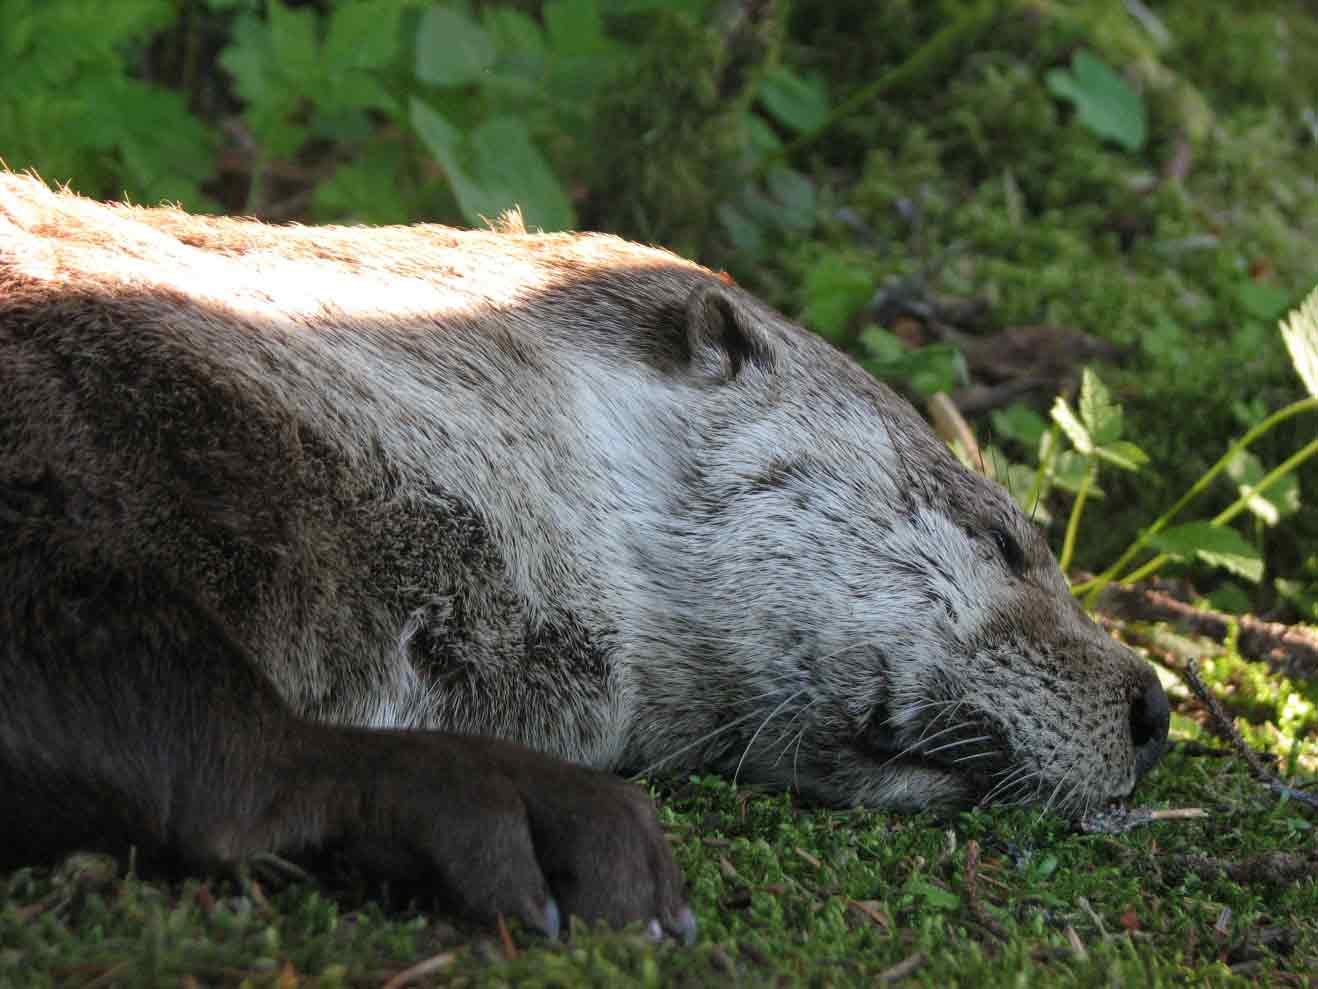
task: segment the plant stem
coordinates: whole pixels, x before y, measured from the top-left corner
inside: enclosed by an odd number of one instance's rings
[[[1059,426],[1053,421],[1047,434],[1048,440],[1035,473],[1027,501],[1032,518],[1038,502],[1042,495],[1044,479],[1050,473],[1059,445]]]
[[[1067,570],[1072,556],[1080,519],[1089,489],[1097,473],[1097,463],[1095,458],[1091,456],[1087,463],[1085,473],[1078,488],[1070,517],[1068,521],[1064,542],[1059,563],[1064,574]]]
[[[1256,439],[1282,422],[1308,411],[1318,411],[1318,398],[1311,397],[1293,403],[1279,410],[1252,428],[1228,448],[1222,457],[1188,489],[1176,503],[1139,535],[1114,563],[1098,575],[1071,588],[1073,594],[1086,594],[1085,604],[1092,607],[1098,593],[1148,544],[1149,540],[1163,530],[1177,514],[1227,467],[1234,457]]]
[[[1318,453],[1318,438],[1307,444],[1260,480],[1258,484],[1246,489],[1235,502],[1212,519],[1209,523],[1215,526],[1224,525],[1246,508],[1251,497],[1262,493],[1305,461]],[[1134,571],[1119,579],[1118,583],[1134,583],[1151,575],[1173,558],[1167,554],[1159,554]],[[1090,592],[1091,597],[1102,587]]]

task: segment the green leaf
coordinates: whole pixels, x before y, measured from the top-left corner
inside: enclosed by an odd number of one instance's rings
[[[570,229],[576,225],[575,212],[567,195],[548,161],[534,143],[526,124],[519,118],[503,117],[489,120],[481,124],[470,137],[474,155],[474,178],[486,194],[485,204],[464,204],[464,213],[475,223],[474,212],[485,218],[493,218],[505,210],[520,207],[526,226],[551,231]]]
[[[1209,521],[1196,521],[1167,529],[1150,538],[1150,545],[1163,553],[1183,561],[1197,558],[1211,565],[1220,567],[1256,583],[1261,580],[1263,573],[1263,561],[1258,551],[1235,530],[1224,526],[1215,526]]]
[[[383,68],[394,58],[399,48],[399,24],[401,8],[393,5],[358,1],[332,7],[321,57],[328,73]]]
[[[1074,104],[1079,122],[1100,137],[1112,140],[1131,152],[1142,150],[1147,138],[1147,114],[1142,96],[1106,64],[1087,50],[1082,49],[1074,54],[1070,71],[1059,69],[1050,70],[1045,77],[1046,86],[1056,95]]]
[[[1136,445],[1128,441],[1119,440],[1095,448],[1094,454],[1105,461],[1125,470],[1136,471],[1149,462],[1148,456]]]
[[[1122,430],[1122,408],[1113,401],[1107,388],[1090,368],[1083,369],[1079,403],[1079,415],[1095,445],[1107,445],[1120,438]]]
[[[734,203],[724,202],[717,207],[717,214],[720,224],[734,247],[738,252],[752,258],[760,257],[765,244],[764,233],[760,225]]]
[[[783,146],[782,142],[771,126],[759,113],[748,112],[743,115],[743,122],[751,154],[756,158],[764,158],[779,152]]]
[[[818,129],[827,120],[829,112],[828,96],[822,79],[817,77],[803,78],[784,66],[777,66],[766,73],[761,81],[758,94],[760,101],[768,112],[781,124],[798,133],[807,133]]]
[[[462,134],[429,105],[414,96],[410,102],[410,120],[418,136],[444,171],[456,199],[465,216],[474,222],[480,222],[479,208],[473,213],[468,213],[467,204],[479,204],[483,198],[483,192],[468,175],[461,158],[464,143]]]
[[[836,253],[824,254],[805,275],[803,286],[805,301],[802,312],[803,322],[827,338],[838,342],[844,335],[849,321],[868,302],[874,291],[875,281],[871,266],[859,263]]]
[[[1236,287],[1235,294],[1238,301],[1247,314],[1265,322],[1275,321],[1284,314],[1290,302],[1291,296],[1274,284],[1264,281],[1251,280],[1240,281]]]
[[[1094,451],[1094,443],[1087,429],[1076,416],[1064,398],[1058,396],[1055,400],[1051,410],[1051,417],[1061,428],[1077,451],[1085,455],[1092,455]]]
[[[542,15],[550,47],[558,54],[572,56],[600,54],[612,46],[604,33],[602,20],[597,0],[552,0],[544,4]]]
[[[1063,450],[1056,455],[1052,462],[1050,475],[1053,483],[1056,487],[1074,494],[1078,493],[1084,484],[1086,476],[1089,472],[1089,457],[1074,450]],[[1105,498],[1106,494],[1097,481],[1091,478],[1088,484],[1087,497],[1092,500]]]
[[[1288,474],[1275,481],[1262,493],[1251,494],[1246,504],[1247,509],[1269,526],[1275,525],[1283,517],[1297,512],[1301,504],[1299,478],[1294,474]],[[1228,463],[1227,472],[1236,483],[1239,495],[1243,495],[1258,484],[1266,474],[1260,459],[1252,451],[1240,450]]]
[[[319,49],[316,32],[317,21],[315,12],[309,8],[292,9],[279,0],[271,0],[267,9],[270,43],[270,54],[279,75],[283,80],[295,83],[300,92],[314,91],[319,75]]]
[[[776,219],[778,227],[794,233],[807,233],[815,226],[817,205],[815,186],[805,175],[793,169],[780,167],[772,170],[767,177],[767,189],[776,209]]]
[[[1298,308],[1291,313],[1280,329],[1295,368],[1310,395],[1318,398],[1318,288],[1314,288]]]
[[[995,434],[1015,441],[1028,449],[1036,449],[1049,424],[1040,415],[1027,405],[1017,402],[1004,409],[993,410],[990,414],[990,420]]]
[[[941,910],[956,910],[960,905],[960,897],[955,893],[918,878],[911,878],[907,883],[904,892],[908,895],[922,899],[925,905],[931,908]]]
[[[478,81],[483,73],[494,64],[495,50],[485,30],[471,17],[452,7],[433,6],[425,11],[419,24],[416,45],[416,76],[420,81],[439,86],[460,86]]]

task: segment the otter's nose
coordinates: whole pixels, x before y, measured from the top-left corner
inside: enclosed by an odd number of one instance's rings
[[[1153,669],[1146,666],[1144,683],[1131,704],[1130,723],[1136,759],[1136,771],[1137,777],[1145,774],[1160,758],[1165,748],[1169,730],[1170,712],[1167,696]]]

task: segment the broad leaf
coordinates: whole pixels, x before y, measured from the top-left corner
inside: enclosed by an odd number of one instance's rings
[[[1264,492],[1251,494],[1246,503],[1247,510],[1270,526],[1276,524],[1281,518],[1298,510],[1301,502],[1299,480],[1295,474],[1288,474],[1275,481]],[[1266,474],[1260,459],[1252,451],[1240,450],[1227,465],[1227,472],[1236,483],[1238,492],[1243,495],[1258,484]]]
[[[485,192],[486,202],[478,208],[473,204],[464,204],[464,211],[473,222],[472,208],[482,217],[491,219],[509,208],[520,208],[526,227],[555,231],[575,227],[576,217],[571,202],[549,163],[532,140],[526,124],[518,118],[495,118],[482,123],[472,135],[474,179]]]
[[[1142,96],[1106,64],[1083,48],[1074,55],[1070,71],[1054,68],[1044,77],[1048,88],[1056,95],[1074,104],[1079,122],[1100,137],[1113,140],[1129,151],[1140,151],[1147,138],[1147,114]]]
[[[458,86],[475,82],[494,64],[495,50],[485,30],[473,19],[455,8],[434,6],[426,10],[419,23],[416,46],[416,75],[421,81],[439,86]]]
[[[1003,409],[994,410],[989,414],[994,434],[1011,439],[1030,449],[1035,449],[1048,428],[1048,424],[1040,415],[1027,405],[1017,402]]]
[[[1180,560],[1188,560],[1195,557],[1211,565],[1219,566],[1256,583],[1261,580],[1263,573],[1263,561],[1257,549],[1244,539],[1236,530],[1223,526],[1216,526],[1206,521],[1196,521],[1167,529],[1151,538],[1149,543],[1159,551]]]
[[[822,80],[815,78],[806,79],[781,66],[777,66],[764,75],[759,88],[759,99],[767,111],[780,123],[791,130],[801,134],[811,132],[822,126],[828,118],[829,108],[827,93]]]

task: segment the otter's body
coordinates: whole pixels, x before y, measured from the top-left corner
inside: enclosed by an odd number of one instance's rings
[[[825,802],[913,808],[986,796],[1053,801],[1077,810],[1128,792],[1165,737],[1166,704],[1149,669],[1098,631],[1074,603],[1042,539],[996,485],[961,468],[907,405],[834,350],[702,267],[606,236],[454,231],[446,228],[289,228],[93,204],[5,174],[0,177],[0,570],[11,597],[0,677],[0,754],[12,783],[39,762],[110,789],[146,786],[41,733],[84,693],[78,670],[94,662],[114,716],[86,712],[108,734],[184,730],[134,718],[162,702],[151,683],[233,666],[238,680],[197,688],[190,717],[221,719],[253,691],[270,696],[260,731],[329,731],[357,753],[383,735],[356,729],[432,729],[458,736],[498,736],[597,770],[705,766],[794,787]],[[231,821],[213,857],[322,839],[303,811],[298,823],[236,839]],[[187,846],[168,819],[181,804],[175,791],[143,800],[165,846]],[[226,743],[238,777],[263,764],[257,741]],[[193,637],[223,644],[205,665],[173,654]],[[72,645],[59,652],[43,627],[64,615]],[[144,596],[168,602],[157,617],[134,619]],[[219,742],[195,728],[198,759]]]

